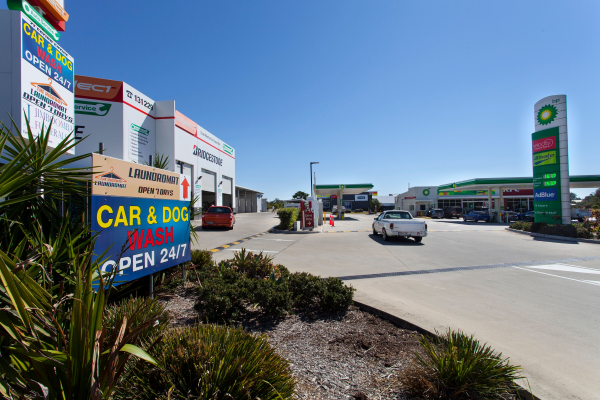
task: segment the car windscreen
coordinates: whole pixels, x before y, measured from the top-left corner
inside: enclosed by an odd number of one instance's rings
[[[407,212],[389,212],[385,214],[383,218],[386,219],[412,219],[412,216]]]
[[[212,207],[206,212],[209,213],[227,213],[227,214],[231,213],[231,210],[227,207]]]

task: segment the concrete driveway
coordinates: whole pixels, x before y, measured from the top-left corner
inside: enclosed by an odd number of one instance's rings
[[[397,239],[387,242],[371,233],[372,216],[354,214],[344,221],[336,221],[336,228],[326,227],[325,233],[305,235],[283,234],[269,234],[213,254],[216,260],[228,258],[241,247],[257,251],[265,251],[293,271],[307,271],[318,275],[341,277],[357,289],[356,299],[388,312],[429,330],[444,330],[450,327],[474,334],[522,366],[535,395],[543,399],[600,399],[600,382],[596,379],[600,366],[600,345],[598,340],[600,329],[600,245],[539,239],[503,230],[506,224],[465,223],[461,220],[428,220],[429,234],[420,245],[411,240]],[[273,217],[258,214],[255,221],[248,219],[249,227],[275,225]]]

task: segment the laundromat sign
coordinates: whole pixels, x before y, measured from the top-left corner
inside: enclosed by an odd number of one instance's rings
[[[98,233],[94,254],[98,257],[106,252],[101,261],[101,269],[106,272],[118,270],[115,284],[121,284],[191,260],[190,245],[190,183],[185,175],[94,154],[93,163],[97,172],[93,175],[92,188],[92,229]]]

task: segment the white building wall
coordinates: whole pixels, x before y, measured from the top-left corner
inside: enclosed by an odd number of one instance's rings
[[[81,76],[76,76],[80,84],[76,83],[76,98],[81,106],[80,113],[76,114],[75,123],[79,137],[90,136],[77,144],[77,155],[98,151],[100,141],[104,144],[105,155],[142,164],[146,163],[157,153],[168,158],[168,170],[184,173],[190,177],[193,194],[200,197],[198,207],[202,206],[202,190],[210,193],[211,201],[217,205],[236,206],[235,181],[235,150],[199,125],[176,110],[175,101],[155,101],[124,82]],[[85,105],[90,105],[93,110],[104,110],[110,105],[108,113],[83,111]],[[228,185],[224,191],[223,185]]]

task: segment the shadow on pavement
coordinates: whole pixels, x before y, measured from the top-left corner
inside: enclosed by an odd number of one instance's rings
[[[500,223],[492,222],[490,223],[482,221],[475,222],[473,221],[466,221],[466,222],[461,219],[457,220],[453,220],[441,219],[437,221],[440,221],[446,223],[454,224],[467,225],[477,225],[481,224],[486,225],[505,226],[509,226],[509,224],[505,223]]]
[[[387,246],[423,246],[424,244],[423,242],[419,243],[416,242],[412,239],[401,237],[390,237],[390,241],[384,241],[381,235],[373,235],[372,233],[368,235],[370,239],[382,245]]]

